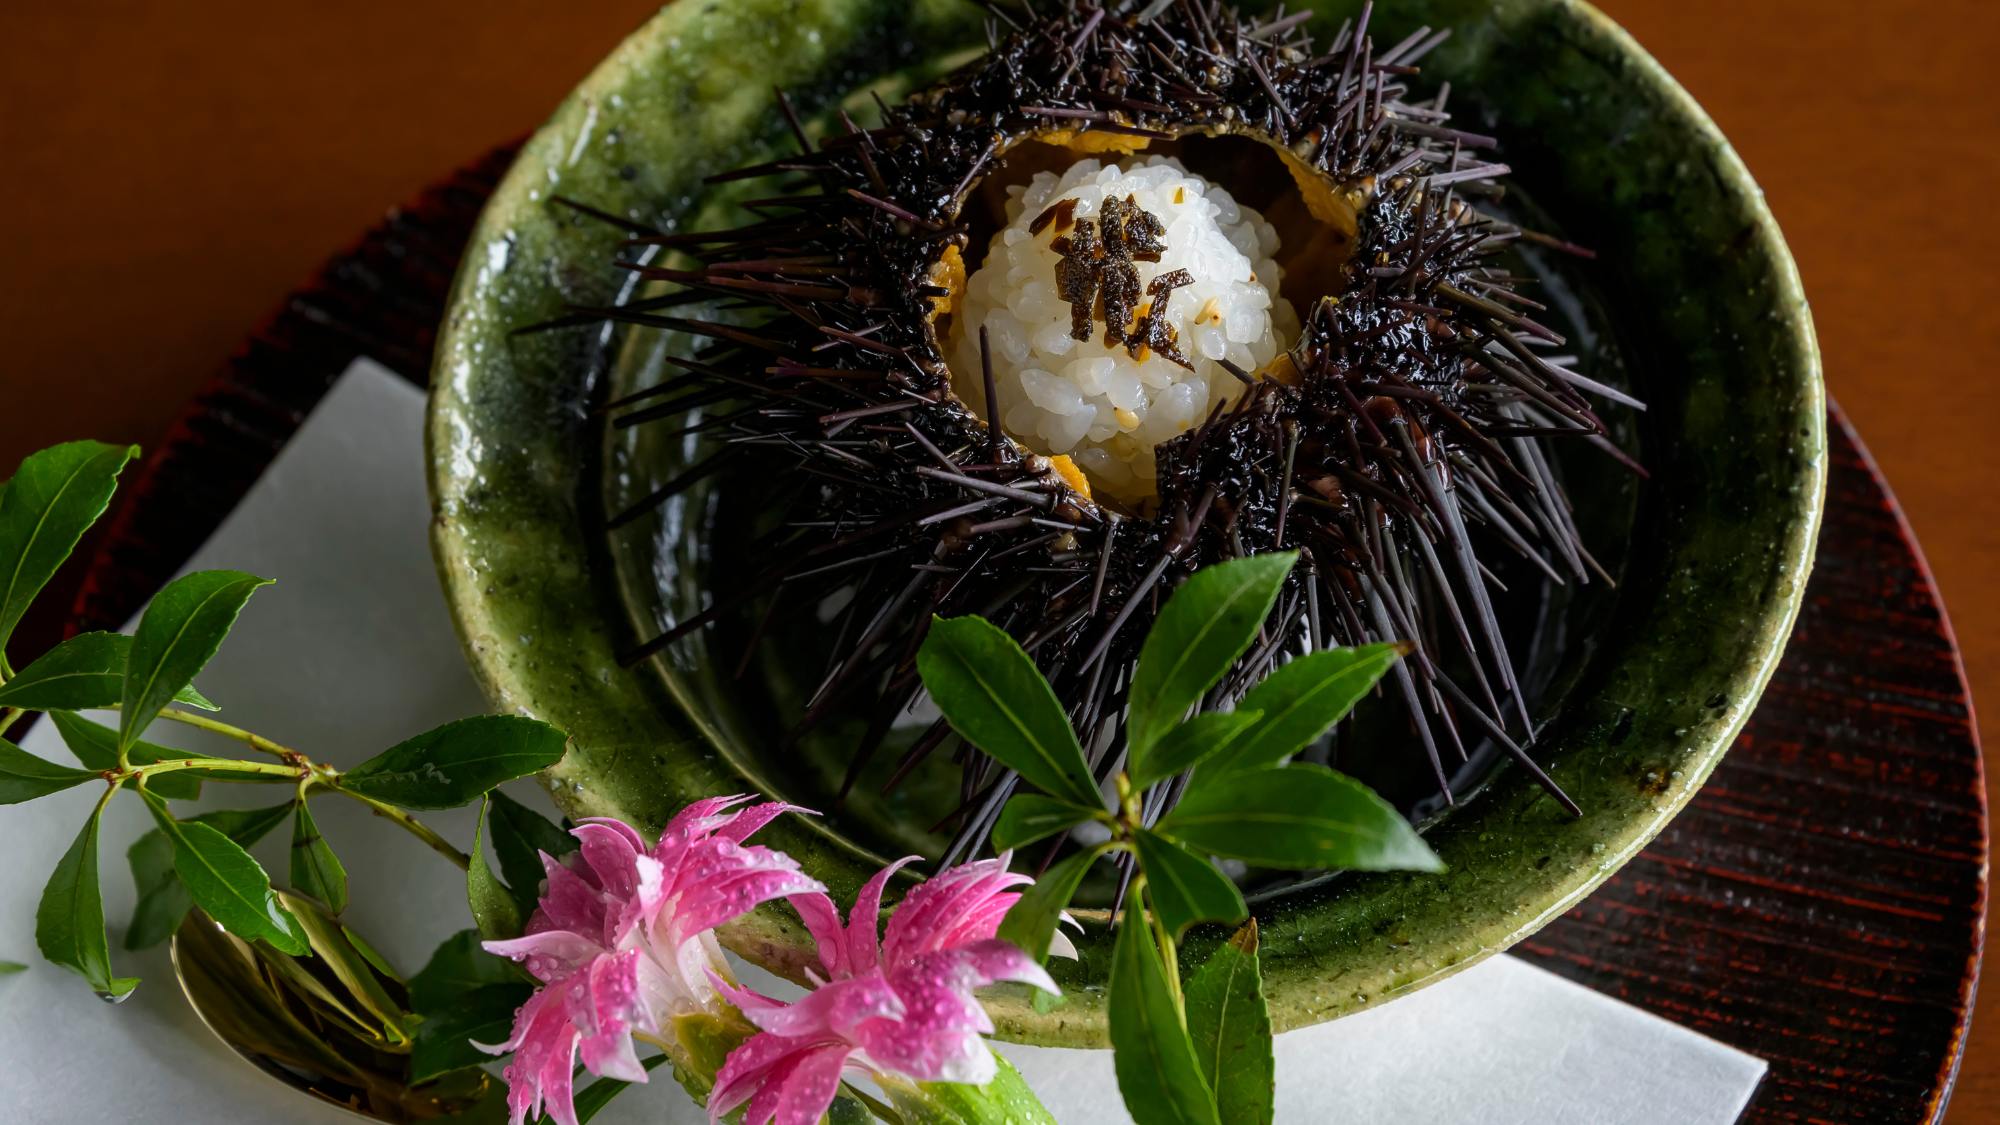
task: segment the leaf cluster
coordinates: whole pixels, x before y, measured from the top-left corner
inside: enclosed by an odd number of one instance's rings
[[[460,720],[410,739],[344,771],[210,717],[219,708],[193,686],[251,599],[270,580],[227,569],[189,573],[168,584],[148,604],[131,636],[95,632],[72,636],[16,670],[5,656],[6,644],[27,610],[107,506],[136,449],[77,441],[29,456],[0,490],[0,736],[30,711],[45,713],[77,764],[46,761],[0,737],[0,804],[22,803],[97,781],[105,788],[47,882],[36,916],[36,939],[44,958],[79,973],[99,995],[120,999],[138,983],[114,973],[100,890],[98,839],[104,808],[120,790],[138,794],[156,824],[127,853],[139,898],[123,944],[133,950],[164,941],[196,907],[241,941],[284,956],[305,957],[320,951],[307,922],[285,904],[292,893],[322,904],[330,918],[345,909],[349,896],[347,871],[313,815],[308,798],[329,793],[362,802],[473,872],[486,870],[410,816],[410,811],[450,808],[480,800],[501,783],[545,769],[562,759],[564,734],[525,717],[489,716]],[[501,864],[515,891],[496,881],[515,919],[531,908],[541,872],[535,849],[562,852],[568,837],[525,808],[496,794],[492,824]],[[276,784],[290,789],[289,799],[267,807],[184,814],[174,804],[199,798],[205,781]],[[160,719],[202,728],[260,754],[256,760],[167,749],[142,737]],[[248,849],[282,825],[291,826],[287,893]],[[85,718],[84,711],[115,711],[116,728]]]
[[[1261,992],[1254,920],[1183,983],[1177,963],[1178,941],[1191,924],[1245,922],[1250,914],[1235,881],[1217,867],[1217,858],[1276,869],[1440,870],[1438,858],[1399,812],[1363,785],[1325,766],[1292,760],[1338,723],[1398,660],[1400,645],[1318,651],[1294,658],[1228,703],[1220,684],[1257,640],[1297,558],[1279,551],[1198,570],[1170,597],[1144,643],[1130,680],[1122,761],[1103,786],[1057,697],[1026,652],[1006,632],[977,616],[933,620],[917,660],[928,693],[957,732],[1039,791],[1015,795],[1003,809],[991,835],[1001,849],[1025,847],[1097,822],[1108,840],[1076,851],[1050,867],[1005,916],[999,934],[1044,959],[1063,911],[1094,862],[1114,853],[1133,873],[1113,951],[1108,1009],[1121,1091],[1137,1120],[1201,1123],[1271,1120],[1270,1027]],[[1181,788],[1179,803],[1156,822],[1144,815],[1144,791],[1162,784]]]

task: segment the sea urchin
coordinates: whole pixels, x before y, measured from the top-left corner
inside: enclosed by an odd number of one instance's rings
[[[1301,558],[1258,643],[1203,704],[1225,708],[1274,664],[1316,648],[1406,638],[1415,648],[1391,678],[1440,790],[1452,797],[1446,762],[1489,738],[1575,811],[1526,751],[1533,723],[1495,611],[1488,552],[1515,553],[1555,580],[1609,580],[1583,544],[1544,442],[1573,436],[1619,454],[1585,394],[1637,406],[1549,353],[1560,342],[1503,264],[1508,246],[1526,238],[1573,250],[1483,212],[1509,168],[1486,157],[1495,140],[1453,127],[1445,91],[1413,95],[1414,64],[1446,37],[1426,29],[1378,51],[1364,12],[1321,48],[1308,37],[1304,11],[1259,25],[1213,0],[1039,0],[1043,11],[995,6],[991,50],[864,129],[847,116],[816,142],[786,104],[800,152],[716,178],[778,180],[744,226],[694,234],[634,229],[623,265],[661,288],[628,304],[574,315],[689,332],[709,342],[668,380],[611,405],[624,427],[671,418],[712,452],[611,523],[615,526],[753,457],[784,510],[738,590],[629,650],[636,662],[727,616],[767,616],[778,601],[838,607],[834,659],[794,722],[805,730],[843,707],[870,715],[848,784],[921,696],[912,660],[932,614],[983,613],[1036,656],[1106,775],[1113,770],[1129,667],[1164,592],[1196,568],[1230,557],[1295,548]],[[978,846],[1015,784],[988,759],[966,755],[953,856]],[[907,745],[897,779],[951,738],[941,719]],[[1147,796],[1155,814],[1178,796],[1172,780]]]

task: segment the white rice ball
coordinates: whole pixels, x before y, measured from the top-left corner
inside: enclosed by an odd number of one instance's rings
[[[1096,488],[1133,503],[1154,495],[1155,446],[1199,424],[1216,404],[1236,399],[1244,386],[1221,365],[1224,359],[1251,373],[1261,369],[1295,341],[1300,326],[1291,304],[1278,294],[1277,232],[1262,216],[1171,158],[1141,157],[1109,164],[1083,159],[1062,174],[1040,173],[1024,187],[1009,188],[1008,225],[995,235],[980,267],[970,276],[946,345],[957,395],[984,412],[979,330],[986,327],[1003,429],[1038,454],[1072,456]],[[1076,222],[1099,220],[1106,198],[1129,198],[1165,226],[1160,262],[1135,262],[1141,292],[1158,275],[1185,269],[1194,282],[1170,292],[1165,319],[1192,371],[1147,348],[1136,358],[1127,346],[1105,344],[1105,323],[1093,318],[1089,340],[1072,339],[1071,308],[1058,291],[1056,239],[1074,231],[1057,222],[1034,234],[1029,226],[1053,205],[1073,199]]]

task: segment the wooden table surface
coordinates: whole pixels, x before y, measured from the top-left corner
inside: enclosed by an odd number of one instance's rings
[[[210,0],[202,4],[8,4],[0,12],[0,406],[0,465],[57,439],[87,436],[153,443],[184,401],[274,303],[398,199],[540,120],[569,86],[655,5],[649,0],[557,6],[519,1],[352,0],[342,5],[276,5]],[[1959,633],[1976,699],[2000,701],[2000,485],[2000,377],[2000,305],[1982,293],[1978,271],[2000,265],[2000,229],[1988,200],[2000,178],[2000,99],[1992,84],[2000,49],[2000,8],[1974,0],[1604,0],[1604,6],[1692,90],[1746,157],[1790,239],[1814,306],[1829,382],[1894,485],[1928,554]],[[1948,1122],[2000,1122],[2000,988],[1987,989]],[[1990,710],[1982,728],[1991,766],[2000,765],[2000,731]]]

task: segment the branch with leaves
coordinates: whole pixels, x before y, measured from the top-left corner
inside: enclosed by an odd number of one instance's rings
[[[413,814],[480,802],[496,785],[555,765],[566,751],[563,733],[543,723],[510,715],[469,718],[420,734],[344,771],[290,746],[212,717],[220,709],[193,686],[252,598],[270,580],[234,571],[202,571],[176,579],[151,599],[132,635],[93,632],[71,636],[18,668],[0,655],[0,736],[32,713],[45,714],[77,764],[47,761],[0,737],[0,805],[25,802],[96,782],[104,787],[80,831],[51,874],[36,914],[36,940],[45,959],[74,971],[107,1000],[125,997],[139,982],[114,970],[100,890],[99,831],[105,809],[121,791],[138,797],[156,824],[127,853],[139,896],[123,945],[132,951],[170,938],[195,907],[285,976],[324,999],[326,1010],[364,1023],[372,1046],[416,1052],[413,1082],[486,1060],[425,1045],[462,1042],[447,1024],[423,1020],[400,1002],[407,986],[336,919],[349,903],[348,873],[315,821],[309,799],[329,794],[360,803],[463,870],[471,887],[487,872],[484,856],[463,852]],[[79,441],[34,453],[0,489],[0,654],[23,616],[113,497],[119,476],[138,450]],[[210,783],[266,784],[287,789],[286,799],[269,807],[189,813],[180,810]],[[197,729],[250,756],[195,753],[161,746],[143,737],[163,720]],[[560,829],[495,793],[511,842],[529,838],[562,850]],[[288,890],[282,889],[248,849],[287,822],[292,827]],[[299,966],[315,957],[347,991],[336,995]],[[413,1002],[443,995],[419,975],[406,989]],[[533,845],[501,851],[514,870],[533,858]],[[524,985],[516,968],[489,957],[487,971]],[[114,712],[115,727],[91,720],[83,712]]]
[[[1206,696],[1254,642],[1297,559],[1286,551],[1223,563],[1197,572],[1172,595],[1147,637],[1131,679],[1123,765],[1108,796],[1098,789],[1076,731],[1031,658],[1007,633],[978,617],[934,620],[917,662],[930,696],[958,733],[1042,792],[1017,794],[1003,808],[993,832],[994,847],[1013,850],[1095,823],[1102,838],[1052,865],[1007,914],[998,932],[1036,957],[1045,957],[1061,915],[1095,862],[1119,855],[1131,874],[1113,948],[1108,1013],[1120,1090],[1136,1121],[1203,1123],[1272,1120],[1271,1033],[1257,964],[1257,926],[1252,920],[1190,976],[1181,972],[1178,943],[1196,923],[1242,924],[1250,914],[1236,882],[1216,867],[1216,856],[1263,868],[1437,871],[1442,864],[1400,813],[1363,785],[1325,766],[1290,761],[1334,727],[1395,663],[1399,645],[1329,650],[1298,656],[1252,687],[1233,711],[1202,711]],[[1161,784],[1185,787],[1179,804],[1156,822],[1145,816],[1144,791]]]

